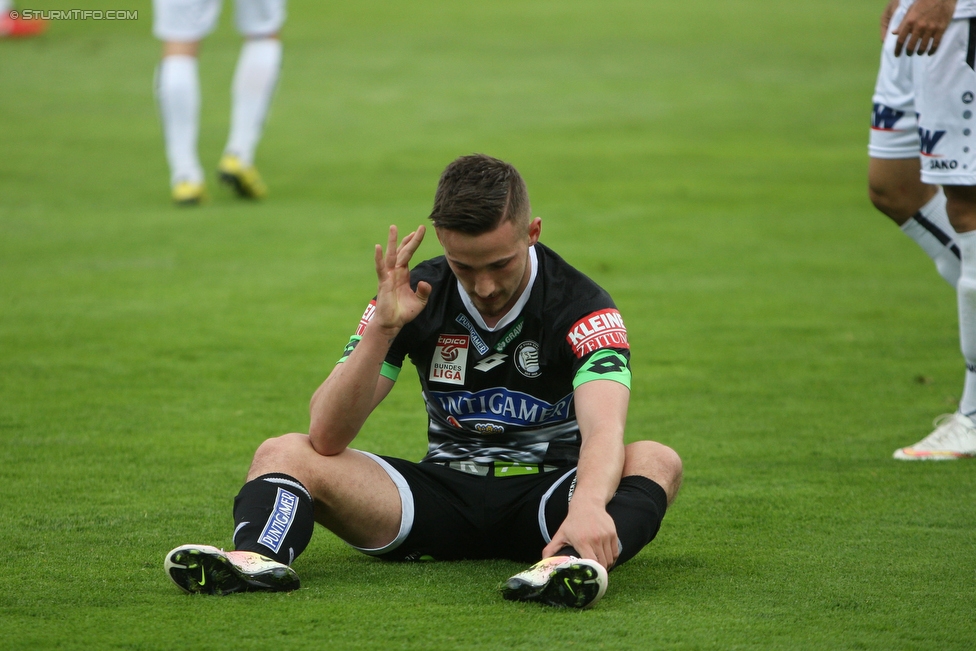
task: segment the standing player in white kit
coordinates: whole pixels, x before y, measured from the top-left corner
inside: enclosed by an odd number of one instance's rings
[[[172,198],[178,205],[197,205],[205,196],[204,174],[197,152],[200,115],[200,89],[197,57],[201,40],[214,30],[220,14],[222,0],[153,0],[154,17],[153,34],[163,42],[163,57],[156,74],[156,92],[162,118],[166,152],[170,170]],[[257,199],[266,195],[266,188],[254,165],[254,155],[279,75],[283,48],[278,35],[286,16],[286,0],[235,0],[235,20],[238,31],[245,37],[233,79],[230,134],[218,167],[219,178],[243,198]]]
[[[892,219],[931,256],[942,277],[957,290],[961,346],[966,363],[966,377],[958,411],[939,420],[935,431],[914,445],[894,451],[896,460],[945,460],[976,456],[976,253],[976,138],[973,134],[976,86],[976,0],[891,0],[882,17],[883,52],[874,96],[870,144],[869,193],[874,206]]]

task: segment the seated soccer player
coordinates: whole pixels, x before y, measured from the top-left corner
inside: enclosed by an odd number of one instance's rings
[[[256,452],[245,484],[235,500],[234,552],[203,545],[184,545],[169,552],[164,563],[167,573],[184,591],[217,594],[253,590],[288,590],[300,587],[292,562],[307,547],[316,521],[365,554],[392,561],[506,558],[535,565],[511,578],[501,587],[504,598],[581,608],[595,604],[607,589],[607,570],[629,560],[654,538],[682,480],[682,461],[672,449],[652,440],[623,444],[631,381],[627,333],[622,317],[605,291],[540,242],[541,218],[532,217],[525,183],[513,166],[482,154],[455,159],[442,174],[430,218],[445,255],[408,267],[426,232],[423,225],[397,243],[397,227],[391,227],[385,252],[378,244],[374,255],[379,287],[335,368],[311,398],[310,434],[289,434],[265,441]],[[363,452],[350,447],[370,413],[390,393],[408,355],[419,373],[428,419],[428,453],[419,463]]]

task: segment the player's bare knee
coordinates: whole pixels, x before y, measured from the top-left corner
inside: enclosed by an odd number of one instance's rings
[[[886,192],[884,187],[877,187],[869,183],[868,190],[868,196],[873,206],[882,213],[890,217],[895,207],[895,202],[890,194]]]
[[[640,475],[651,479],[663,487],[668,495],[669,504],[675,497],[680,487],[683,473],[683,463],[680,457],[672,448],[654,441],[640,441],[627,445],[625,449],[625,459],[623,475]]]
[[[174,56],[185,56],[198,57],[200,46],[200,41],[165,41],[163,44],[163,57]]]
[[[248,475],[248,480],[270,473],[283,473],[297,477],[301,474],[300,469],[304,458],[310,453],[314,453],[308,440],[308,435],[292,433],[266,440],[256,449]]]
[[[923,198],[887,183],[878,183],[869,181],[868,190],[869,199],[876,209],[899,225],[903,224],[917,212],[925,202]]]
[[[903,159],[880,159],[872,157],[869,162],[868,175],[868,194],[873,206],[901,226],[918,212],[938,191],[937,187],[921,181],[918,157]]]

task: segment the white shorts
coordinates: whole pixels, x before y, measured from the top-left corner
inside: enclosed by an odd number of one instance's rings
[[[952,20],[935,55],[894,56],[893,51],[896,36],[889,33],[882,48],[881,63],[874,95],[869,150],[871,158],[898,159],[920,157],[922,181],[929,184],[946,185],[976,185],[976,102],[976,19],[965,18]],[[905,8],[898,8],[890,23],[895,27],[904,16]]]
[[[923,181],[930,184],[953,185],[976,185],[976,135],[972,134],[976,126],[976,103],[976,69],[976,18],[952,20],[935,55],[931,56],[914,56],[913,76],[915,84],[915,109],[918,115],[918,129]]]
[[[921,57],[894,56],[894,47],[897,37],[889,32],[882,47],[881,60],[873,99],[872,119],[869,143],[869,153],[872,158],[899,159],[914,158],[919,155],[919,140],[912,73],[914,60]],[[906,13],[906,9],[899,7],[890,21],[891,26],[899,24]]]
[[[221,0],[153,0],[153,34],[161,41],[193,42],[201,40],[215,29],[221,10]],[[245,37],[271,36],[280,30],[286,17],[286,0],[235,0],[235,23],[238,31]]]

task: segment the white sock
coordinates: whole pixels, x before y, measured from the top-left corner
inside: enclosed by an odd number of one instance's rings
[[[959,250],[954,240],[955,232],[949,222],[946,211],[946,197],[940,187],[937,194],[911,218],[901,226],[902,230],[918,244],[933,260],[940,274],[951,286],[956,287],[960,274],[960,261]]]
[[[179,181],[204,182],[204,176],[197,152],[200,106],[200,93],[197,58],[185,55],[165,56],[157,69],[157,97],[161,113],[167,157],[171,174],[171,184],[175,185]]]
[[[960,411],[968,416],[976,411],[976,231],[955,234],[962,256],[962,271],[957,287],[959,314],[959,325],[961,349],[966,362],[966,376],[963,393],[960,403]]]
[[[245,165],[253,164],[255,150],[260,139],[264,123],[279,76],[282,56],[282,45],[279,39],[272,38],[246,41],[241,49],[232,85],[232,104],[230,133],[225,152],[238,156]]]

